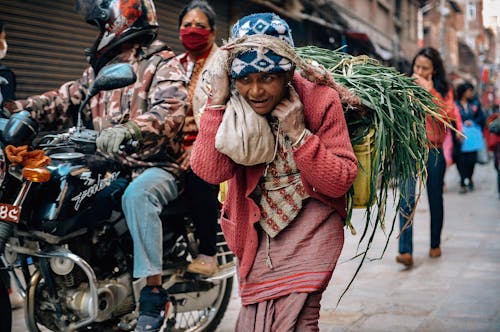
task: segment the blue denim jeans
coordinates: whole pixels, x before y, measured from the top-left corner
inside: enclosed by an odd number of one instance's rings
[[[178,196],[178,190],[175,177],[170,173],[160,168],[149,168],[132,181],[125,191],[122,200],[122,208],[133,240],[134,248],[134,266],[133,277],[140,278],[160,274],[162,271],[162,255],[163,251],[162,244],[162,223],[159,216],[163,208]]]
[[[426,167],[427,171],[427,179],[426,183],[430,214],[430,221],[431,235],[430,248],[436,248],[440,247],[441,234],[444,216],[443,199],[443,192],[444,178],[446,167],[446,163],[441,149],[430,149],[429,156]],[[410,179],[400,185],[400,190],[405,187],[407,195],[402,200],[400,212],[400,230],[406,224],[407,220],[412,213],[415,207],[415,197],[416,179]],[[405,231],[401,233],[399,240],[399,253],[408,253],[412,254],[413,250],[413,226],[409,226]]]

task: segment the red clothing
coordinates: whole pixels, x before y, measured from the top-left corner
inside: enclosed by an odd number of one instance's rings
[[[430,115],[426,115],[426,127],[427,137],[430,145],[437,148],[441,148],[445,139],[446,133],[446,128],[444,124]],[[448,92],[446,98],[443,99],[442,95],[438,91],[433,88],[430,92],[435,98],[435,101],[438,106],[440,106],[440,112],[443,116],[446,121],[450,122],[454,120],[456,121],[453,93],[451,89]]]
[[[295,74],[293,84],[303,104],[306,127],[313,133],[301,146],[293,151],[295,161],[300,171],[302,180],[307,191],[311,197],[334,208],[342,218],[346,217],[346,208],[345,194],[351,186],[357,174],[357,161],[353,151],[338,93],[329,87],[315,84]],[[229,179],[227,195],[223,207],[221,224],[228,245],[238,258],[240,279],[245,280],[254,262],[258,246],[258,233],[255,225],[260,219],[259,207],[250,196],[257,186],[265,168],[264,164],[247,167],[235,164],[231,159],[217,151],[215,147],[215,135],[223,116],[223,110],[211,110],[202,113],[199,136],[194,144],[191,159],[191,165],[194,172],[209,183],[217,184]]]

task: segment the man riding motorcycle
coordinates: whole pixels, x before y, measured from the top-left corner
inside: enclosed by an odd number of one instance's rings
[[[74,111],[83,100],[88,88],[101,68],[109,63],[124,62],[132,64],[137,76],[137,83],[122,89],[101,92],[92,99],[84,118],[92,123],[93,129],[100,132],[96,142],[98,150],[105,154],[117,158],[132,170],[132,180],[122,196],[122,206],[134,243],[134,278],[146,278],[146,286],[141,290],[139,316],[136,331],[159,331],[170,306],[167,291],[161,287],[162,255],[162,227],[159,215],[165,205],[175,199],[181,190],[180,183],[181,170],[176,160],[183,154],[181,131],[186,113],[186,79],[181,65],[171,50],[163,43],[156,40],[158,27],[153,0],[105,1],[77,0],[77,9],[84,17],[86,21],[99,29],[99,35],[92,47],[86,51],[90,65],[80,79],[63,84],[59,89],[7,104],[6,108],[12,113],[25,109],[30,111],[33,118],[46,130],[60,130],[70,126],[74,118]],[[129,140],[138,141],[137,152],[127,155],[120,150],[120,145]]]

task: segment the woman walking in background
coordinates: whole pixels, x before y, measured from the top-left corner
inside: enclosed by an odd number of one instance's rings
[[[441,235],[444,217],[443,204],[443,189],[446,164],[442,148],[446,132],[444,124],[428,115],[426,121],[427,143],[430,149],[426,166],[427,176],[426,186],[430,212],[430,219],[431,235],[429,255],[432,259],[441,256]],[[415,82],[431,93],[445,118],[454,122],[453,92],[450,84],[447,80],[442,59],[438,51],[433,48],[429,47],[420,50],[413,60],[410,75],[415,78]],[[403,230],[413,215],[415,200],[416,179],[412,179],[399,185],[406,186],[408,196],[402,198],[400,214],[400,229]],[[399,254],[396,258],[396,261],[408,267],[413,265],[413,240],[412,223],[401,233],[399,239]]]
[[[477,158],[478,151],[484,148],[484,142],[482,133],[485,122],[485,117],[480,104],[474,97],[475,91],[474,86],[469,82],[464,82],[457,87],[456,92],[456,105],[460,113],[465,138],[462,142],[460,151],[456,163],[460,176],[460,193],[465,193],[474,189],[474,184],[472,179]]]

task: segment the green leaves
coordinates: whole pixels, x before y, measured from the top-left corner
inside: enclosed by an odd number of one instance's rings
[[[361,105],[343,105],[352,145],[360,144],[371,127],[375,129],[375,146],[370,165],[370,197],[366,208],[366,222],[358,246],[358,251],[364,239],[368,237],[365,248],[352,259],[361,256],[361,262],[347,288],[351,285],[365,259],[376,231],[380,228],[385,232],[385,223],[388,194],[389,190],[395,191],[399,182],[418,176],[425,182],[425,167],[429,151],[425,124],[427,115],[442,119],[433,100],[433,96],[426,90],[415,83],[413,79],[402,74],[394,69],[380,65],[377,61],[366,56],[355,57],[337,50],[331,50],[310,46],[295,49],[298,55],[307,61],[315,61],[327,69],[337,83],[345,87],[359,98]],[[354,235],[355,232],[351,223],[353,204],[353,198],[356,194],[352,188],[348,194],[348,217],[346,221]],[[388,240],[394,228],[396,214],[392,219]],[[399,197],[403,197],[407,193],[401,192]],[[399,211],[399,199],[396,204]],[[394,200],[399,196],[393,194]]]

